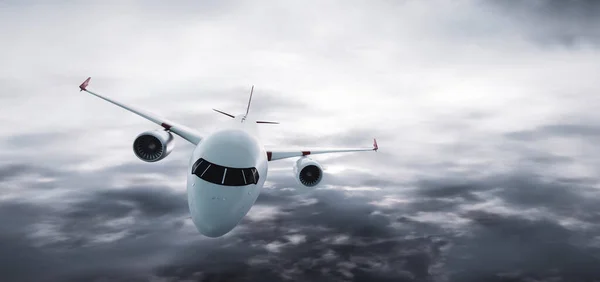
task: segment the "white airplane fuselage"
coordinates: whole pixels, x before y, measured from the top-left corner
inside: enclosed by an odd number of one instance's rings
[[[189,208],[192,220],[198,231],[202,234],[209,237],[220,237],[233,229],[249,211],[258,197],[266,179],[268,168],[267,154],[259,138],[256,122],[247,118],[245,120],[242,114],[228,121],[220,128],[204,138],[196,147],[190,159],[187,175],[187,191]],[[211,181],[204,180],[210,177],[209,173],[217,166],[221,166],[219,172],[222,177],[213,176]],[[257,179],[254,184],[248,175],[248,168],[256,168]],[[234,178],[239,179],[235,183],[243,185],[224,185]],[[194,175],[194,169],[195,165],[198,167]],[[228,170],[223,170],[223,166]]]

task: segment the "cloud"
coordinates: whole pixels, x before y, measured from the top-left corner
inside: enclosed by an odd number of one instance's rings
[[[524,33],[543,44],[548,45],[560,44],[565,46],[574,47],[580,44],[590,43],[597,45],[600,41],[600,33],[597,32],[597,28],[600,24],[597,16],[600,14],[600,5],[595,1],[582,0],[572,1],[549,0],[545,1],[531,1],[527,2],[515,1],[504,1],[500,2],[492,1],[484,1],[488,4],[491,4],[494,8],[498,8],[502,15],[515,21],[521,26],[525,27]]]
[[[16,176],[24,173],[27,171],[28,167],[24,165],[8,165],[10,166],[2,167],[0,170],[0,180],[5,181],[7,178]]]
[[[296,255],[320,256],[332,252],[346,256],[350,255],[344,248],[329,250],[328,237],[347,236],[353,240],[366,240],[367,244],[359,248],[365,252],[381,243],[368,243],[385,237],[396,240],[391,237],[390,221],[386,216],[369,215],[375,210],[364,201],[355,198],[344,206],[335,206],[339,192],[324,193],[317,197],[320,201],[307,205],[298,200],[294,201],[297,196],[288,192],[265,194],[261,197],[272,198],[271,202],[280,206],[287,202],[284,212],[258,221],[245,220],[233,235],[214,241],[193,239],[199,236],[196,232],[190,232],[190,223],[183,223],[186,217],[186,207],[182,193],[169,192],[167,187],[131,187],[117,190],[107,188],[89,193],[84,193],[57,208],[58,202],[42,206],[3,204],[5,215],[18,214],[20,218],[13,218],[22,229],[22,245],[42,251],[44,255],[37,258],[43,260],[51,260],[59,253],[64,253],[65,263],[58,263],[44,274],[55,275],[57,280],[107,276],[105,272],[116,273],[117,277],[140,277],[141,269],[154,270],[157,276],[169,275],[171,267],[189,269],[178,273],[180,279],[201,271],[205,275],[221,276],[233,271],[239,274],[238,265],[248,265],[249,261],[274,260],[273,253],[262,245],[279,244],[280,253],[292,255],[278,264],[283,269],[296,269],[301,272],[308,271],[311,265],[306,257],[299,262],[295,260]],[[324,259],[333,277],[348,275],[333,270],[337,262],[328,257]],[[36,279],[33,273],[16,271],[8,277]],[[164,259],[159,263],[153,263],[166,249],[171,259]],[[78,257],[86,258],[86,264],[75,263],[64,264]],[[377,266],[366,265],[358,268],[367,271],[377,271]],[[308,244],[313,245],[314,255],[301,250]],[[198,251],[186,252],[182,250],[199,250],[212,256],[199,255]],[[29,263],[26,257],[21,261],[13,259],[13,263]],[[148,262],[145,267],[138,266],[137,260]],[[253,270],[248,269],[250,277],[258,277],[259,273],[253,274]],[[260,199],[257,208],[268,202]],[[302,277],[292,272],[288,275]],[[102,261],[113,258],[111,263]],[[178,242],[177,237],[185,239]],[[358,219],[363,222],[356,225]]]
[[[572,238],[572,232],[550,221],[542,220],[528,220],[513,216],[505,216],[483,212],[471,214],[475,222],[474,234],[468,238],[457,240],[456,245],[451,251],[458,259],[448,262],[451,269],[462,269],[456,273],[455,279],[463,281],[475,281],[505,278],[511,278],[517,281],[524,281],[528,278],[533,279],[559,279],[559,281],[585,280],[593,278],[596,274],[591,266],[599,262],[591,253],[597,253],[598,249],[590,250],[576,242],[582,238]]]
[[[188,220],[184,193],[174,191],[167,187],[134,186],[123,189],[105,188],[81,194],[63,204],[49,202],[45,205],[33,205],[26,202],[9,201],[2,204],[3,224],[2,233],[10,244],[3,247],[4,254],[16,249],[27,255],[12,259],[8,265],[24,265],[3,273],[16,279],[54,277],[58,280],[97,279],[104,278],[142,280],[161,277],[175,280],[196,279],[220,279],[255,280],[265,276],[275,279],[305,279],[314,275],[326,279],[355,279],[419,281],[425,279],[436,281],[499,279],[506,276],[517,279],[559,277],[575,279],[591,277],[598,262],[591,254],[599,249],[587,249],[598,229],[594,218],[588,216],[596,211],[597,201],[589,200],[589,207],[582,193],[593,192],[580,185],[571,186],[538,181],[530,176],[499,176],[455,185],[452,180],[432,179],[417,182],[412,190],[400,194],[396,191],[364,193],[349,193],[339,190],[319,190],[303,195],[284,190],[265,189],[250,214],[231,234],[216,240],[201,238]],[[593,232],[580,232],[570,226],[563,226],[559,219],[566,216],[591,224]],[[527,213],[504,214],[504,210],[528,210],[533,208],[547,208],[544,217],[527,217]],[[405,198],[388,206],[381,206],[374,203],[393,195]],[[253,213],[260,212],[263,207],[273,207],[280,210],[267,217],[253,217]],[[40,264],[53,260],[53,266],[34,272],[27,271],[36,267],[36,260]],[[446,225],[430,218],[440,212],[445,212]],[[106,172],[95,172],[110,178],[121,177],[108,168]],[[447,221],[451,215],[468,222],[456,225]],[[504,200],[504,209],[484,204],[495,205],[494,196]],[[576,213],[577,204],[591,213]],[[549,261],[542,258],[559,255],[562,259]],[[277,186],[289,186],[278,181]],[[61,253],[62,260],[54,259]]]
[[[582,1],[493,2],[468,0],[444,3],[406,2],[341,2],[289,4],[202,1],[165,5],[161,1],[102,4],[78,3],[2,2],[0,30],[9,44],[0,45],[0,101],[2,128],[0,143],[0,276],[12,281],[176,281],[188,280],[464,281],[588,280],[597,275],[598,253],[597,136],[598,106],[593,96],[598,92],[597,3]],[[130,149],[136,135],[157,126],[74,88],[88,76],[92,76],[94,90],[206,132],[229,118],[212,112],[212,108],[234,113],[244,112],[251,84],[256,86],[251,110],[260,119],[280,121],[281,125],[260,127],[266,144],[275,147],[368,147],[376,136],[380,152],[312,156],[327,169],[321,188],[303,191],[294,182],[290,160],[270,163],[268,183],[248,216],[228,235],[214,240],[200,236],[189,219],[184,182],[192,146],[177,138],[175,151],[161,163],[140,163]]]
[[[597,138],[600,134],[600,128],[592,124],[556,124],[554,125],[547,125],[531,130],[527,130],[509,133],[506,137],[521,141],[533,141],[546,138],[557,137],[575,138],[579,137],[590,138]]]

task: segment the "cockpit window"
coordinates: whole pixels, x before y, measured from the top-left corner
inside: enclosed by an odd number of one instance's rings
[[[196,161],[192,167],[191,173],[206,181],[216,184],[227,186],[242,186],[250,184],[257,184],[259,179],[257,168],[234,168],[226,167],[211,163],[201,158]]]

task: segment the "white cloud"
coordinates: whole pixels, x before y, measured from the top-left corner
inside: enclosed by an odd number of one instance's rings
[[[281,212],[279,208],[275,206],[255,205],[251,208],[251,209],[246,216],[249,219],[253,221],[258,221],[269,220],[273,219]]]
[[[256,84],[258,105],[264,92],[292,103],[307,103],[309,108],[272,105],[264,115],[282,122],[278,127],[263,127],[267,143],[282,145],[283,138],[291,136],[319,139],[322,135],[342,133],[357,127],[373,130],[365,141],[381,132],[399,132],[389,140],[381,140],[382,148],[410,163],[452,158],[468,159],[468,155],[452,156],[436,150],[440,144],[464,143],[476,139],[473,150],[492,149],[476,156],[479,162],[499,158],[493,142],[504,133],[562,120],[566,116],[597,117],[591,109],[599,105],[590,97],[598,88],[594,74],[600,70],[597,49],[550,49],[519,36],[519,29],[506,16],[468,1],[432,4],[415,2],[342,4],[337,2],[292,4],[272,3],[187,3],[166,7],[158,3],[147,4],[135,1],[46,5],[9,5],[3,16],[3,33],[11,43],[0,46],[0,57],[7,67],[0,74],[11,93],[10,105],[0,114],[12,135],[50,129],[65,129],[86,139],[100,139],[99,128],[111,126],[110,144],[125,149],[130,136],[154,127],[142,119],[95,98],[77,92],[76,86],[88,75],[93,76],[92,86],[99,92],[148,108],[168,117],[176,116],[180,113],[208,115],[212,106],[241,111],[250,84]],[[215,116],[209,120],[186,120],[202,130],[210,128],[220,118]],[[98,147],[70,146],[90,151],[77,153],[88,157],[98,151]],[[464,118],[470,112],[486,114],[480,118]],[[76,134],[83,127],[90,130],[90,135]],[[94,141],[73,140],[73,144],[89,144]],[[114,151],[114,159],[125,153]],[[103,166],[115,160],[105,160]]]
[[[306,236],[301,234],[292,234],[285,237],[293,244],[296,245],[306,242]]]

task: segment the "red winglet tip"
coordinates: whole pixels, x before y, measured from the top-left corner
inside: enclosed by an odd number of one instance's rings
[[[374,137],[373,150],[376,151],[378,150],[378,145],[376,140]]]
[[[82,91],[86,90],[87,87],[91,78],[92,77],[88,77],[80,86],[79,85],[80,91]]]

